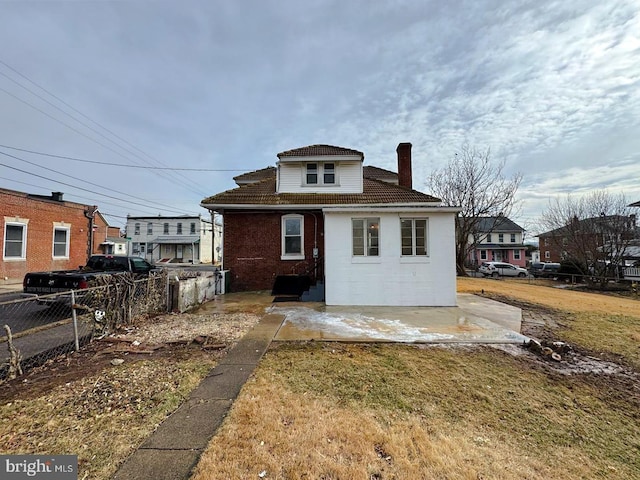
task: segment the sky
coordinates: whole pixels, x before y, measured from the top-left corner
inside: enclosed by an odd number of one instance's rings
[[[504,176],[523,175],[517,197],[519,206],[511,218],[535,235],[539,217],[552,199],[601,189],[625,194],[630,203],[640,199],[640,0],[580,1],[367,1],[265,0],[261,1],[49,0],[0,0],[0,187],[40,194],[63,191],[67,200],[96,205],[112,225],[123,226],[128,215],[210,214],[198,205],[204,197],[235,187],[232,176],[276,164],[278,152],[312,144],[330,144],[364,151],[366,164],[397,171],[396,148],[399,142],[413,143],[413,186],[429,194],[428,173],[445,165],[464,144],[491,151],[492,160],[504,163]]]

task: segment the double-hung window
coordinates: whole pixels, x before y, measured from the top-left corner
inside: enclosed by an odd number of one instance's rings
[[[498,243],[504,243],[504,234],[500,233],[502,234],[498,234]]]
[[[309,163],[306,167],[306,183],[309,184],[317,184],[318,182],[318,164],[316,163]]]
[[[52,254],[53,258],[69,258],[69,243],[70,229],[67,227],[55,227],[53,235],[53,250]]]
[[[153,233],[153,224],[152,222],[148,222],[147,227],[147,235],[152,235]]]
[[[286,215],[282,217],[282,259],[304,259],[304,253],[303,249],[304,241],[304,224],[302,215],[292,214],[294,215]]]
[[[182,224],[180,221],[176,226],[176,234],[178,235],[182,235]]]
[[[163,233],[164,235],[168,235],[169,233],[169,223],[164,223],[163,226]]]
[[[514,233],[510,234],[510,239],[511,243],[515,243],[516,241],[516,235],[517,234]]]
[[[331,163],[324,163],[323,166],[323,183],[326,184],[335,184],[335,164]]]
[[[423,218],[403,218],[400,220],[401,224],[401,252],[402,256],[427,256],[427,219]]]
[[[196,224],[195,222],[191,222],[190,225],[190,234],[192,234],[192,235],[196,234]]]
[[[380,218],[354,218],[352,221],[352,252],[353,256],[379,256],[379,242]]]
[[[4,248],[3,256],[6,260],[22,260],[26,259],[26,247],[27,225],[24,223],[5,223]]]
[[[135,223],[134,226],[134,235],[140,235],[140,223]]]

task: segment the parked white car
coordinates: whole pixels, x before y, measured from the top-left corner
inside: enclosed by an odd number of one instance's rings
[[[486,276],[491,276],[495,278],[502,276],[518,277],[525,278],[528,274],[527,270],[523,268],[507,263],[501,262],[483,262],[479,268],[479,272]]]

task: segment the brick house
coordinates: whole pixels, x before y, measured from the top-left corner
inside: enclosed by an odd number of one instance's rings
[[[472,246],[469,255],[469,260],[472,265],[478,265],[485,261],[497,261],[510,263],[522,267],[526,267],[526,247],[523,243],[524,237],[524,229],[508,218],[503,216],[497,217],[485,217],[479,218],[476,231],[469,239],[469,245]]]
[[[102,214],[97,210],[94,216],[92,243],[93,246],[92,251],[93,254],[126,255],[127,251],[126,239],[121,236],[119,227],[110,226]]]
[[[459,208],[442,207],[439,199],[412,189],[411,143],[401,143],[397,149],[398,173],[371,166],[363,166],[364,154],[356,150],[328,145],[313,145],[278,153],[277,165],[234,177],[238,187],[204,199],[200,205],[223,216],[223,269],[229,270],[231,291],[272,289],[277,278],[288,276],[308,276],[311,282],[324,284],[326,304],[331,305],[374,305],[449,306],[456,304],[454,220]]]
[[[21,280],[27,272],[72,269],[85,264],[91,251],[91,243],[93,220],[93,215],[98,207],[65,201],[61,192],[55,192],[50,196],[36,195],[0,188],[0,247],[2,251],[2,258],[0,264],[0,280],[7,281]]]

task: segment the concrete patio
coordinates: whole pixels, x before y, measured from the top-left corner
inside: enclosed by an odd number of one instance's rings
[[[470,294],[457,294],[458,307],[410,307],[328,306],[318,303],[291,303],[275,304],[266,310],[270,313],[283,315],[285,319],[275,336],[274,341],[302,341],[306,340],[329,341],[362,342],[443,343],[504,343],[519,344],[527,341],[528,337],[520,334],[522,314],[519,308]]]

